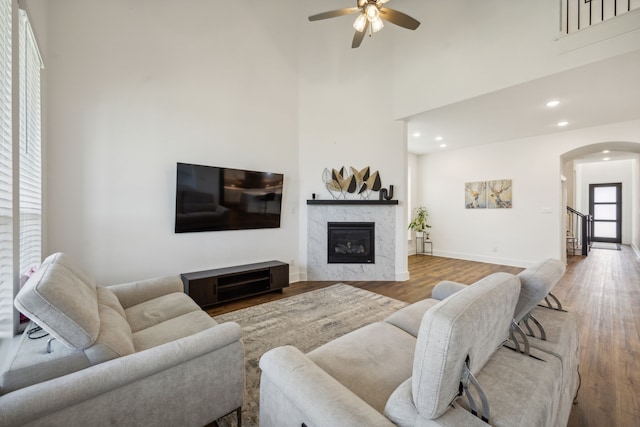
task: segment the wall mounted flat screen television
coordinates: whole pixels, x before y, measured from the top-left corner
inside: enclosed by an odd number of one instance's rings
[[[175,233],[271,228],[280,228],[283,182],[283,174],[181,163],[177,163],[175,226]]]

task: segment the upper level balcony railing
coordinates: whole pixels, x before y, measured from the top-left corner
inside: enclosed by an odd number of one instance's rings
[[[640,8],[640,0],[561,0],[561,13],[562,17],[561,21],[562,33],[569,34],[627,13],[633,10]]]

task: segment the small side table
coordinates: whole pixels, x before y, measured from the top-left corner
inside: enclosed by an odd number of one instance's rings
[[[425,248],[425,245],[429,244],[429,249],[428,254],[432,256],[433,256],[433,243],[431,240],[427,239],[426,239],[424,240],[423,241],[423,248],[422,253],[424,254],[428,253],[427,252]]]
[[[433,256],[433,243],[429,238],[425,239],[424,235],[420,237],[416,235],[416,255],[421,254],[427,254],[427,253],[432,256]],[[429,247],[429,251],[427,252],[425,247],[428,243]],[[419,245],[418,240],[420,240],[421,244],[421,246],[420,244],[421,249],[419,252]]]

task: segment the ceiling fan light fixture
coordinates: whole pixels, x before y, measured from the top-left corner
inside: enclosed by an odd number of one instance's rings
[[[372,29],[373,32],[376,32],[382,29],[384,26],[382,19],[379,16],[377,17],[371,21]]]
[[[353,37],[351,45],[352,48],[358,48],[362,42],[366,33],[371,36],[373,32],[379,32],[384,26],[384,20],[406,29],[415,30],[421,23],[410,16],[396,10],[384,6],[390,0],[356,0],[356,6],[352,7],[346,7],[312,15],[308,17],[308,21],[316,21],[348,15],[354,14],[358,15],[353,23],[353,27],[356,31]]]
[[[367,22],[367,18],[364,14],[360,14],[356,19],[353,25],[354,29],[359,32],[363,32]]]
[[[379,18],[379,11],[375,4],[370,4],[366,5],[364,9],[364,13],[371,23],[372,22],[377,18]]]

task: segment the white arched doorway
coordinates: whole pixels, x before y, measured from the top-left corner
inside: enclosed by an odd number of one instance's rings
[[[568,206],[581,213],[588,214],[592,213],[589,206],[589,186],[599,183],[620,183],[622,187],[620,217],[616,220],[620,221],[621,227],[620,240],[622,244],[631,245],[637,253],[640,242],[640,143],[630,142],[614,142],[597,143],[583,146],[562,154],[560,158],[563,173],[562,186],[562,194],[563,206]],[[565,226],[561,234],[561,238],[564,249],[563,254],[566,259],[567,245],[571,245],[577,239],[580,245],[584,244],[581,232],[577,233],[572,217],[568,215],[565,219]]]

